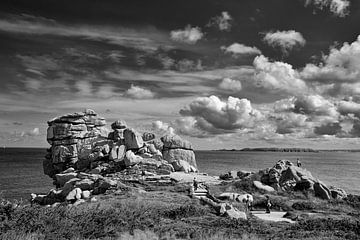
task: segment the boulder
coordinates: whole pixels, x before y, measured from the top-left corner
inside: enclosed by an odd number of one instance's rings
[[[331,186],[329,189],[331,193],[332,198],[337,199],[343,199],[347,197],[347,193],[343,190],[344,189],[338,188]]]
[[[67,198],[66,197],[69,193],[70,192],[75,188],[75,184],[79,181],[82,180],[78,178],[74,178],[65,183],[61,190],[61,195],[63,198]]]
[[[114,160],[117,162],[119,162],[124,160],[126,153],[126,149],[125,145],[121,145],[118,147],[117,154],[117,159]]]
[[[230,218],[231,219],[242,219],[246,220],[247,218],[246,213],[240,211],[231,205],[226,203],[222,203],[221,205],[220,203],[220,208],[219,213],[221,216],[225,216]]]
[[[253,181],[254,186],[258,189],[261,190],[268,192],[273,192],[276,190],[272,187],[267,185],[264,185],[262,182],[258,181]]]
[[[82,190],[79,188],[75,188],[69,192],[66,197],[65,200],[69,201],[81,199],[82,194],[81,196]]]
[[[314,188],[315,196],[321,198],[321,199],[330,200],[331,198],[331,194],[330,190],[326,187],[327,186],[319,181],[314,183]]]
[[[172,162],[171,163],[175,171],[182,171],[186,173],[191,172],[196,172],[196,169],[190,165],[187,161],[181,160],[177,160]]]
[[[142,137],[143,141],[147,142],[148,141],[155,139],[155,137],[156,137],[154,133],[144,132],[146,133],[143,133]]]
[[[130,150],[128,150],[125,155],[124,162],[126,167],[135,165],[136,164],[140,163],[143,159],[143,158],[137,155],[135,155],[135,153]]]
[[[148,144],[147,146],[148,152],[150,152],[151,154],[155,154],[160,150],[156,149],[156,148],[154,144]]]
[[[252,173],[253,175],[253,172],[240,170],[240,171],[237,172],[237,177],[241,179],[245,178],[251,175]]]
[[[94,186],[94,181],[93,181],[90,179],[84,179],[75,183],[75,187],[80,188],[82,190],[92,190]]]
[[[116,120],[115,122],[111,124],[111,128],[114,130],[119,129],[125,129],[126,127],[126,122],[122,120]]]
[[[174,149],[182,149],[193,150],[192,146],[190,142],[186,140],[183,140],[180,136],[176,135],[166,135],[162,137],[161,136],[161,141],[162,141],[164,145],[163,148]]]
[[[115,187],[117,186],[117,182],[108,178],[102,178],[104,179],[99,179],[99,181],[95,184],[95,188],[94,189],[93,194],[99,194],[107,192],[105,191],[113,187]]]
[[[65,183],[72,179],[77,178],[77,173],[73,172],[69,172],[71,173],[67,173],[57,174],[55,175],[56,181],[57,184],[61,187],[65,185]]]
[[[124,130],[124,140],[126,148],[127,149],[138,149],[142,147],[143,147],[144,143],[142,138],[140,134],[133,129],[128,129],[128,128]]]
[[[97,114],[94,110],[90,109],[85,109],[84,111],[84,115],[95,116],[97,116]]]
[[[170,163],[180,160],[186,161],[188,163],[197,170],[197,166],[194,152],[192,150],[180,149],[168,149],[164,151],[163,152],[163,158]]]
[[[83,191],[82,192],[82,198],[85,199],[89,199],[91,195],[91,192],[87,190]]]

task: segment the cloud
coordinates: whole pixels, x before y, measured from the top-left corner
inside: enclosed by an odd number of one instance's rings
[[[190,123],[197,129],[210,134],[221,134],[235,132],[240,129],[251,127],[262,117],[260,112],[252,107],[250,101],[246,99],[242,99],[231,97],[224,101],[214,95],[209,97],[199,97],[192,102],[186,107],[180,110],[180,115],[187,117],[191,117],[194,119]]]
[[[232,26],[232,23],[233,19],[228,12],[224,11],[223,11],[220,16],[216,16],[210,19],[209,24],[208,22],[207,26],[215,26],[221,31],[230,31]]]
[[[33,139],[36,137],[41,135],[40,129],[37,127],[31,130],[18,132],[17,131],[11,132],[0,132],[0,140],[4,140],[2,141],[5,145],[6,144],[17,142],[22,142],[28,140]]]
[[[340,101],[338,104],[338,109],[339,113],[343,115],[347,115],[352,114],[358,118],[360,118],[360,104],[355,102],[349,101]]]
[[[28,15],[11,15],[11,19],[0,19],[0,31],[36,35],[51,35],[69,37],[77,37],[82,39],[99,41],[147,51],[155,51],[161,46],[165,48],[171,48],[172,46],[168,41],[165,32],[161,32],[153,28],[146,28],[136,31],[135,30],[122,27],[96,26],[81,25],[75,24],[69,25],[61,24],[55,21],[41,17],[37,17]]]
[[[329,8],[331,12],[335,15],[339,17],[344,17],[348,15],[349,13],[350,1],[346,0],[306,0],[305,5],[305,6],[312,5],[322,10],[324,8]]]
[[[319,95],[303,95],[305,96],[300,96],[294,99],[294,107],[293,111],[296,113],[309,115],[328,116],[333,117],[337,117],[338,113],[335,105],[331,102],[323,97]]]
[[[201,28],[197,27],[191,27],[191,25],[187,25],[182,31],[182,29],[174,30],[170,32],[170,38],[174,41],[190,44],[194,44],[198,41],[202,39],[204,35],[204,33],[202,33]]]
[[[170,134],[174,134],[175,132],[174,128],[172,127],[167,123],[158,120],[152,123],[152,130],[155,131],[161,135]]]
[[[276,123],[277,127],[276,132],[280,134],[288,134],[298,132],[302,132],[307,128],[311,125],[310,124],[307,120],[307,116],[299,114],[293,113],[287,113],[285,114],[281,114],[276,117]]]
[[[238,57],[240,55],[260,55],[261,53],[261,52],[258,48],[254,47],[250,47],[243,44],[235,43],[234,43],[227,47],[223,46],[220,48],[226,53],[232,54],[234,57]]]
[[[220,90],[221,89],[230,91],[235,92],[241,91],[242,87],[241,81],[230,79],[232,78],[224,78],[219,85]]]
[[[198,71],[199,71],[203,69],[202,65],[202,61],[199,59],[196,61],[191,60],[187,59],[183,59],[179,61],[173,66],[179,71],[181,72]]]
[[[319,83],[324,84],[351,84],[359,81],[360,75],[360,34],[357,38],[357,40],[350,44],[345,42],[342,47],[338,49],[334,47],[330,49],[330,54],[323,56],[323,61],[319,65],[311,64],[307,64],[301,72],[301,77],[307,81]],[[339,88],[334,92],[338,93],[342,90],[341,86],[335,86]]]
[[[267,44],[272,47],[279,47],[283,53],[284,55],[288,55],[291,50],[296,47],[301,47],[305,46],[306,42],[306,41],[302,35],[302,34],[293,30],[288,30],[290,31],[285,31],[267,32],[264,37],[263,40]]]
[[[149,99],[154,98],[155,94],[149,90],[144,88],[139,87],[132,84],[130,88],[126,91],[126,95],[132,98],[137,99]]]
[[[314,133],[318,135],[336,135],[342,132],[342,128],[339,122],[334,122],[332,123],[328,123],[320,126],[316,126],[314,129]]]
[[[298,94],[308,90],[308,89],[305,83],[299,76],[298,72],[293,69],[292,65],[286,63],[275,61],[277,62],[270,62],[268,58],[262,55],[255,58],[253,64],[255,69],[254,84],[258,87],[266,89],[271,91],[278,92],[284,92],[292,94]]]

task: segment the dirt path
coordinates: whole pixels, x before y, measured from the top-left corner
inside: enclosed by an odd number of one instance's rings
[[[277,212],[265,213],[265,211],[252,211],[251,214],[263,220],[269,221],[278,222],[284,221],[290,223],[295,223],[295,221],[282,217],[287,213],[285,212]]]

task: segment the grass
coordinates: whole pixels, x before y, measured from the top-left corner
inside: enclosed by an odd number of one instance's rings
[[[248,221],[240,220],[231,220],[217,215],[213,209],[207,206],[201,205],[200,201],[187,197],[185,186],[173,187],[173,192],[163,187],[153,188],[151,192],[143,193],[133,190],[98,196],[99,201],[76,206],[61,205],[57,207],[47,207],[33,206],[16,203],[0,202],[0,239],[85,239],[144,239],[148,240],[157,239],[244,239],[248,240],[269,239],[306,239],[310,240],[337,239],[360,239],[359,198],[352,196],[346,200],[326,201],[315,198],[311,195],[305,195],[299,192],[269,194],[273,205],[273,209],[288,211],[291,217],[304,216],[295,224],[265,222],[251,216]],[[253,191],[255,209],[263,209],[264,199],[264,193]],[[240,193],[244,191],[244,184],[239,188],[231,184],[211,188],[213,192],[229,189]],[[304,213],[309,212],[315,212],[316,216],[309,216]],[[242,209],[242,203],[235,203],[236,207]]]

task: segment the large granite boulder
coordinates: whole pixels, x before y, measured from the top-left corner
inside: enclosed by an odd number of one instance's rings
[[[185,140],[181,139],[181,137],[177,135],[166,135],[161,138],[161,140],[163,143],[163,151],[162,149],[163,158],[170,163],[181,160],[185,161],[191,165],[191,166],[197,170],[197,165],[194,152],[192,149],[191,143]]]
[[[331,186],[330,185],[329,191],[330,189],[331,195],[334,199],[343,199],[347,197],[347,195],[346,191],[340,188],[335,187]]]
[[[142,147],[143,147],[144,144],[142,136],[136,131],[134,129],[130,129],[128,128],[124,130],[124,140],[126,148],[127,149],[138,149]]]
[[[103,140],[107,140],[108,132],[105,126],[106,122],[104,118],[98,116],[93,110],[88,109],[83,112],[79,112],[71,114],[67,114],[48,121],[47,140],[51,145],[50,152],[44,162],[44,172],[54,179],[56,174],[61,172],[69,167],[73,167],[77,168],[77,161],[85,161],[80,164],[80,166],[88,166],[88,157],[99,148],[95,143]]]
[[[181,160],[174,160],[176,161],[172,161],[171,163],[175,171],[182,171],[187,173],[190,172],[196,172],[197,170],[194,166],[190,165],[187,161]]]
[[[315,183],[314,184],[314,188],[315,196],[321,198],[321,199],[330,200],[331,198],[331,194],[330,190],[326,187],[326,185],[319,181]]]

